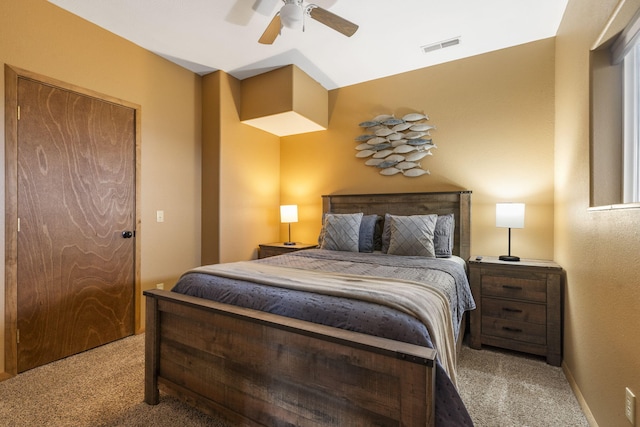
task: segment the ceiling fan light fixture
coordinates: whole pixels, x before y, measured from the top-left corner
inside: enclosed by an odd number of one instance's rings
[[[294,30],[304,30],[306,16],[350,38],[359,29],[357,25],[333,13],[314,4],[309,4],[303,7],[304,0],[283,0],[284,5],[279,10],[272,19],[258,41],[258,43],[272,45],[280,33],[283,27]]]
[[[294,0],[293,2],[286,2],[284,6],[280,9],[280,18],[283,26],[287,28],[294,29],[301,29],[303,25],[303,12],[302,8],[300,4]]]

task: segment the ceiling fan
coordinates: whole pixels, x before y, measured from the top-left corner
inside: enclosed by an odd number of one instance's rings
[[[302,28],[304,31],[304,17],[308,16],[317,21],[335,30],[348,37],[352,36],[356,32],[359,26],[315,4],[308,4],[303,7],[303,0],[283,0],[284,4],[273,18],[260,38],[258,43],[265,44],[273,44],[276,38],[281,32],[282,27],[297,29]]]

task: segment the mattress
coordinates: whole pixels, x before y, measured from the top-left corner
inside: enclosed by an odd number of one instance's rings
[[[427,324],[410,309],[402,309],[385,301],[351,295],[346,297],[329,286],[323,286],[321,273],[327,277],[356,278],[366,286],[367,280],[389,279],[390,285],[424,287],[442,297],[448,307],[453,338],[457,337],[464,312],[476,308],[467,279],[464,260],[456,257],[446,258],[432,258],[388,255],[376,252],[366,253],[311,249],[239,264],[241,268],[247,263],[255,264],[257,270],[276,271],[280,268],[288,269],[293,272],[308,271],[315,273],[309,277],[319,277],[318,282],[309,289],[288,283],[269,280],[263,277],[244,277],[210,268],[195,269],[184,274],[171,291],[234,305],[418,345],[434,348],[434,325]],[[436,372],[436,419],[438,424],[473,425],[455,387],[455,349],[447,356],[453,359],[453,369],[449,359],[441,360],[445,351],[435,346],[438,353]],[[435,338],[440,336],[435,329]]]

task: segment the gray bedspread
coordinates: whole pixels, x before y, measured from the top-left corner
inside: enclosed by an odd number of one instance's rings
[[[357,275],[398,279],[423,283],[434,287],[447,296],[450,305],[455,337],[457,338],[461,319],[465,311],[474,309],[475,305],[463,266],[452,258],[432,258],[386,255],[381,253],[355,253],[314,249],[281,256],[262,259],[255,262],[308,270]]]
[[[417,319],[406,313],[389,307],[365,301],[271,286],[242,280],[219,277],[208,273],[192,271],[184,274],[172,291],[322,324],[433,348],[427,327]],[[475,308],[464,269],[461,264],[448,259],[435,259],[419,257],[404,257],[374,253],[353,253],[313,249],[252,261],[283,267],[344,274],[398,279],[429,284],[445,294],[449,301],[456,337],[464,312]],[[437,425],[473,425],[454,385],[443,369],[441,364],[437,362],[436,387],[436,415]]]

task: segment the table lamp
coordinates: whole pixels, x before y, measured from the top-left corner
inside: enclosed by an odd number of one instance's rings
[[[511,255],[511,228],[524,228],[524,223],[525,203],[496,203],[496,227],[508,228],[508,255],[502,255],[498,258],[503,261],[520,261],[520,257]]]
[[[295,245],[295,242],[291,241],[291,222],[298,222],[298,216],[297,205],[281,205],[280,208],[281,223],[288,223],[288,241],[283,243],[286,245],[291,246]]]

